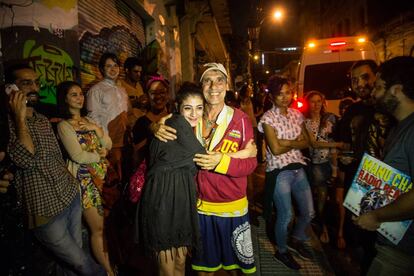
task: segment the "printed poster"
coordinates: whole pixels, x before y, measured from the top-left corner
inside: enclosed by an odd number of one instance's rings
[[[365,153],[359,166],[351,186],[344,201],[343,205],[353,213],[358,216],[363,213],[382,207],[390,203],[403,193],[407,192],[412,188],[413,184],[409,176],[373,157]],[[388,239],[394,244],[398,244],[413,220],[406,220],[404,221],[390,222],[382,223],[377,231]]]

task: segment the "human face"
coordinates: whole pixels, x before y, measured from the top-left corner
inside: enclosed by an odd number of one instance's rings
[[[288,84],[284,84],[281,89],[280,94],[274,97],[274,102],[276,106],[281,108],[285,108],[287,109],[290,105],[292,101],[292,97],[293,97],[292,91],[289,85]]]
[[[104,77],[111,80],[115,81],[117,78],[119,74],[119,66],[115,61],[110,58],[109,58],[105,61],[104,70]]]
[[[393,95],[392,96],[391,90],[395,88],[395,86],[390,87],[387,91],[386,86],[386,84],[384,80],[378,75],[375,84],[375,86],[371,94],[374,100],[375,105],[378,110],[392,114],[394,113],[399,104],[398,98]]]
[[[219,71],[215,70],[212,70],[205,73],[202,80],[202,86],[203,94],[207,104],[212,105],[224,105],[225,102],[226,88],[227,81],[225,76]]]
[[[370,99],[371,92],[374,86],[376,77],[374,73],[368,65],[363,65],[353,69],[351,73],[351,77],[352,87],[353,91],[357,94],[357,96],[363,100],[367,100]]]
[[[309,109],[311,113],[320,113],[321,110],[323,105],[323,101],[320,95],[314,94],[309,100]]]
[[[165,108],[168,101],[168,90],[167,88],[163,83],[159,81],[154,81],[150,86],[148,93],[150,100],[150,104],[152,109],[155,110],[162,110]]]
[[[127,70],[128,75],[127,73],[129,79],[134,82],[139,82],[141,77],[142,67],[137,65],[132,68],[133,69]]]
[[[184,116],[185,119],[189,122],[192,127],[195,127],[199,121],[202,117],[204,108],[204,104],[203,99],[199,96],[191,96],[193,95],[189,96],[184,100],[180,106],[180,114]]]
[[[81,110],[83,106],[84,102],[84,95],[81,88],[79,86],[75,85],[71,87],[70,87],[68,91],[67,92],[65,101],[68,106],[71,113],[71,114],[75,113],[79,113],[79,110]]]
[[[22,69],[15,71],[14,75],[16,79],[15,82],[16,85],[19,89],[27,98],[27,106],[32,107],[33,107],[37,104],[39,100],[39,96],[40,84],[39,79],[35,71],[31,69]]]

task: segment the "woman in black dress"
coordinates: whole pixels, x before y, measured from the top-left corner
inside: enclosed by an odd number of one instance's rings
[[[149,149],[150,153],[149,166],[146,182],[140,204],[140,240],[148,252],[153,253],[157,256],[160,275],[184,275],[186,254],[189,249],[197,250],[200,246],[200,238],[196,208],[196,191],[195,176],[197,169],[193,160],[194,154],[206,152],[194,135],[193,128],[202,116],[204,103],[203,96],[200,90],[195,86],[184,86],[178,93],[176,98],[177,108],[180,114],[175,114],[165,123],[177,130],[177,139],[166,143],[155,139],[151,141]]]
[[[184,275],[186,256],[189,250],[201,250],[201,242],[196,205],[197,200],[195,175],[198,170],[193,160],[195,153],[205,153],[205,150],[194,134],[194,128],[203,115],[204,107],[204,97],[199,87],[192,83],[185,83],[177,93],[176,106],[179,112],[166,121],[166,124],[176,130],[177,139],[173,141],[163,142],[156,139],[152,140],[149,149],[149,168],[146,181],[137,216],[139,238],[147,251],[157,255],[160,275]],[[245,149],[228,155],[234,158],[248,158],[256,156],[258,150],[251,139]]]

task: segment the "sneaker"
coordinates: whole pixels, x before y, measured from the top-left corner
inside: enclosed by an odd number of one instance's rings
[[[306,260],[310,260],[313,259],[312,253],[307,249],[305,247],[303,242],[297,241],[292,240],[289,244],[288,242],[288,248],[299,255],[302,259]]]
[[[277,251],[274,255],[274,258],[278,261],[285,265],[287,267],[294,270],[298,270],[302,268],[301,267],[300,264],[296,262],[296,261],[289,252],[283,253],[281,253]]]

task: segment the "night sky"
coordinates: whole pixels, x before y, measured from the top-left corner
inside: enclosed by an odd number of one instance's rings
[[[296,0],[278,0],[280,1],[270,0],[263,1],[257,0],[247,0],[243,1],[237,0],[229,0],[230,15],[235,34],[245,37],[247,40],[247,28],[249,24],[255,25],[255,20],[256,8],[262,6],[263,8],[263,12],[259,19],[266,17],[261,26],[259,41],[259,46],[261,50],[272,50],[277,47],[300,46],[300,34],[298,30],[297,17]],[[285,15],[281,22],[275,22],[270,18],[271,14],[275,7],[279,7],[283,8]]]

